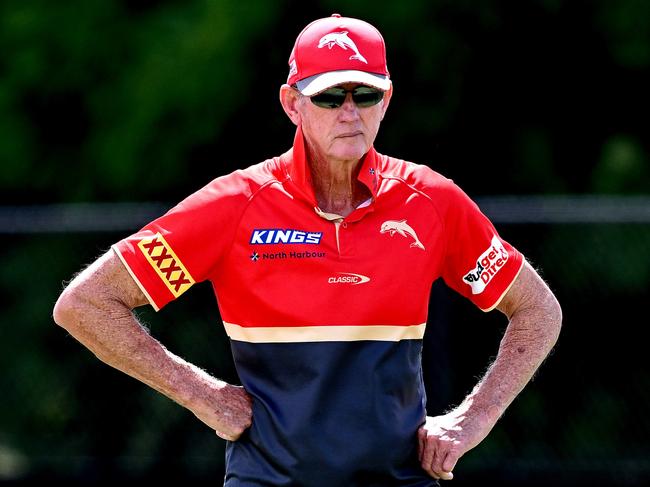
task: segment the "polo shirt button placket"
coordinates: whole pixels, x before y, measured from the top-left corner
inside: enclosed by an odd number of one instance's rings
[[[341,257],[340,235],[340,229],[341,227],[346,228],[348,223],[344,221],[343,218],[339,218],[341,219],[334,220],[336,240],[338,256]]]

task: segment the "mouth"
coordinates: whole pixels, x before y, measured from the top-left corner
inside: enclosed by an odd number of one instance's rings
[[[358,136],[363,135],[363,132],[361,131],[352,131],[354,132],[349,132],[338,135],[336,138],[350,138]]]

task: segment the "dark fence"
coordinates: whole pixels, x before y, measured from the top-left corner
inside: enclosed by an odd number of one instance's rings
[[[495,223],[502,236],[521,250],[546,279],[564,307],[564,328],[555,350],[486,440],[460,460],[453,485],[477,485],[488,481],[504,485],[647,485],[650,480],[650,381],[645,334],[650,288],[650,198],[524,197],[479,199],[479,204]],[[167,209],[165,204],[131,204],[0,208],[2,315],[0,350],[0,481],[12,483],[57,479],[79,484],[106,483],[122,480],[183,480],[219,484],[223,474],[223,442],[191,414],[157,393],[105,365],[53,323],[50,312],[64,281],[119,239]],[[496,352],[506,320],[499,312],[484,314],[437,282],[433,288],[423,359],[430,414],[436,414],[459,402],[474,384]],[[137,311],[152,333],[174,352],[228,381],[237,382],[227,341],[210,286],[204,282],[159,314],[148,308]]]

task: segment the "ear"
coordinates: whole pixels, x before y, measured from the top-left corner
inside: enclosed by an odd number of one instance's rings
[[[393,89],[392,82],[389,89],[385,92],[384,97],[382,101],[382,114],[381,119],[383,120],[384,117],[390,102],[392,95]]]
[[[298,91],[286,84],[283,84],[280,89],[279,98],[280,96],[280,102],[286,114],[296,126],[300,125],[301,119],[301,115],[297,106],[301,96]]]

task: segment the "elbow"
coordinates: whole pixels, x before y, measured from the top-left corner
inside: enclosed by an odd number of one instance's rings
[[[66,324],[71,322],[74,307],[72,304],[72,297],[68,289],[65,289],[58,298],[53,309],[53,319],[56,324],[66,329]]]
[[[549,291],[548,296],[548,305],[550,312],[551,316],[553,316],[554,321],[556,321],[559,327],[561,326],[562,318],[562,311],[561,306],[558,300],[553,292]]]
[[[82,306],[83,301],[79,294],[79,291],[73,285],[69,285],[61,294],[57,300],[53,309],[53,320],[58,325],[69,331],[79,322],[79,310]]]
[[[547,305],[547,320],[553,333],[553,343],[557,342],[561,330],[562,324],[562,309],[560,304],[554,294],[550,293],[549,299]]]

